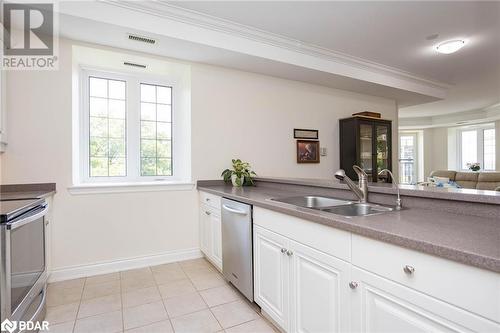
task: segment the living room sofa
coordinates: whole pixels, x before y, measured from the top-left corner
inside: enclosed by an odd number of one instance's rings
[[[455,182],[463,188],[471,189],[486,190],[495,190],[500,188],[500,172],[460,172],[448,170],[439,170],[431,172],[430,176],[443,177],[451,179],[449,180]]]

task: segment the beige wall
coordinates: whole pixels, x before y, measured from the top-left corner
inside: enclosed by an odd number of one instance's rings
[[[495,150],[496,161],[495,159],[496,166],[496,170],[499,171],[500,171],[500,120],[497,120],[495,123],[495,146],[496,152]]]
[[[71,47],[69,42],[62,40],[60,46],[60,70],[53,72],[12,72],[7,81],[9,146],[2,158],[1,174],[3,183],[56,182],[58,191],[54,199],[52,258],[53,267],[59,269],[75,266],[165,253],[169,251],[198,248],[197,195],[196,190],[106,194],[72,195],[66,190],[72,183],[72,154]],[[192,64],[192,174],[194,180],[218,178],[222,169],[229,166],[231,157],[239,157],[252,163],[259,175],[266,176],[329,178],[338,167],[338,119],[359,111],[368,110],[382,113],[385,118],[397,120],[397,109],[394,101],[260,75],[198,64]],[[292,134],[293,127],[319,129],[321,145],[328,148],[328,154],[318,165],[297,165],[295,161],[295,145]]]

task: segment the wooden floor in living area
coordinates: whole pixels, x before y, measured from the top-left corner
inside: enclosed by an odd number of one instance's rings
[[[132,270],[53,283],[48,285],[47,300],[47,313],[46,320],[49,321],[50,332],[65,333],[116,333],[120,332],[135,333],[152,333],[183,332],[196,333],[200,332],[257,333],[272,333],[279,332],[261,316],[257,306],[248,302],[233,286],[227,283],[219,272],[205,259],[191,260]]]

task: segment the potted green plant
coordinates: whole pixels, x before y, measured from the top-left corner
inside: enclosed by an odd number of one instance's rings
[[[232,169],[225,169],[221,175],[226,183],[231,181],[232,185],[236,187],[246,186],[250,185],[254,185],[253,177],[257,174],[251,170],[251,165],[247,162],[243,162],[239,159],[232,159]]]

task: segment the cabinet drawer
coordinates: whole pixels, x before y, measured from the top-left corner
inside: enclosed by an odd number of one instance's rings
[[[221,197],[208,193],[200,191],[200,202],[207,205],[220,211],[221,207]]]
[[[357,266],[439,299],[468,310],[500,323],[500,274],[451,261],[356,235],[352,235],[352,263]],[[410,272],[413,267],[414,271]]]
[[[346,261],[350,261],[351,233],[344,231],[288,215],[279,213],[269,210],[254,206],[253,213],[253,223],[279,234],[287,237],[308,246]]]

